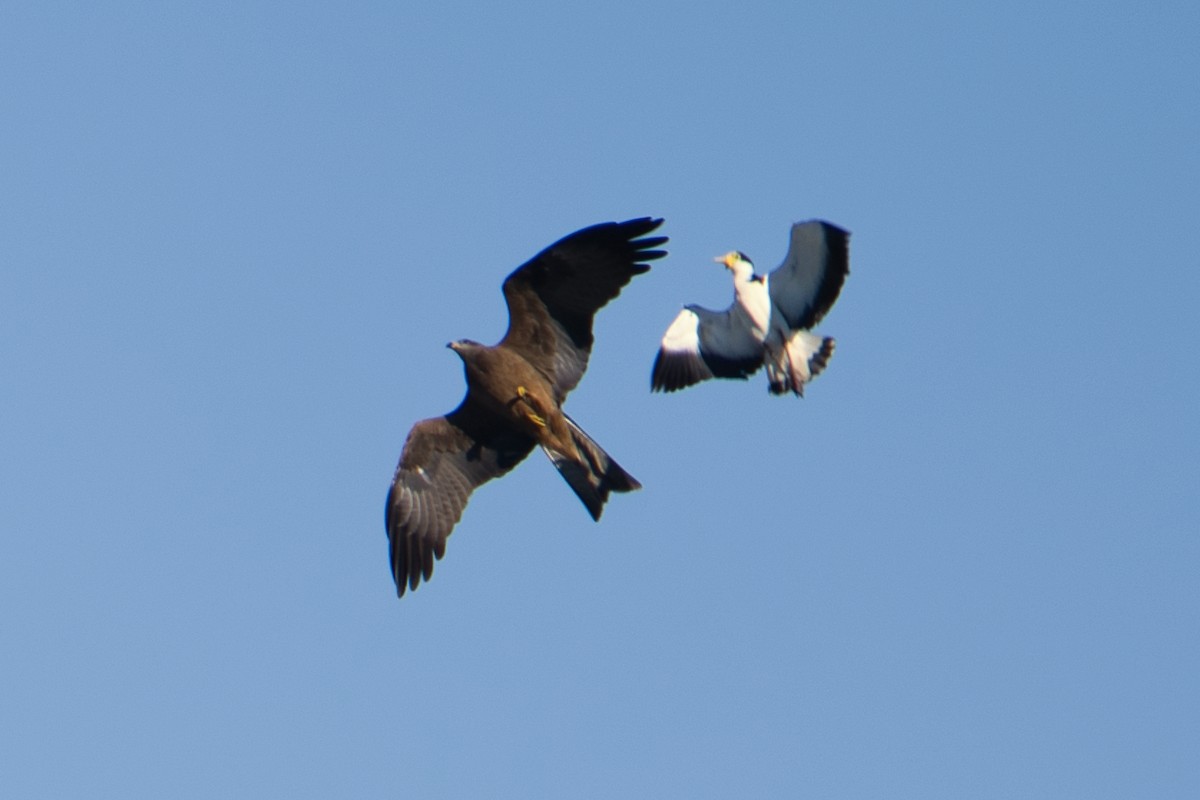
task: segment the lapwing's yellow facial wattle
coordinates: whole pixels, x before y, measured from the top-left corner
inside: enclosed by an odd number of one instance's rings
[[[722,264],[728,269],[733,269],[733,265],[738,257],[737,251],[732,251],[722,256],[714,259],[715,262]]]

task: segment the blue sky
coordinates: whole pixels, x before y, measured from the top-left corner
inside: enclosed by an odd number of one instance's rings
[[[992,4],[600,3],[438,4],[9,3],[0,14],[0,449],[0,633],[4,642],[0,782],[8,797],[876,797],[1181,798],[1200,794],[1200,588],[1197,322],[1200,188],[1200,13],[1194,3]],[[408,427],[458,404],[464,385],[449,339],[498,340],[506,326],[501,279],[540,248],[585,224],[644,215],[664,216],[671,254],[599,315],[591,368],[566,407],[646,488],[612,500],[597,526],[540,454],[475,494],[431,582],[398,602],[387,567],[382,501]],[[790,222],[815,216],[851,229],[852,276],[821,331],[838,339],[837,355],[803,400],[768,397],[764,378],[651,396],[648,374],[659,337],[684,301],[723,307],[732,290],[712,256],[741,248],[763,268],[779,263]]]

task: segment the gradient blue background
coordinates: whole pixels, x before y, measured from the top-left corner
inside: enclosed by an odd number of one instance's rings
[[[1200,796],[1200,369],[1196,353],[1200,296],[1200,8],[1194,3],[609,3],[10,3],[0,13],[0,792],[9,797],[443,797],[1192,798]],[[597,221],[663,215],[672,253],[599,315],[592,366],[567,408],[646,488],[614,499],[597,526],[541,454],[476,493],[431,583],[398,602],[387,567],[382,501],[410,424],[454,407],[464,391],[460,363],[443,345],[456,337],[497,341],[507,320],[498,284],[510,270],[561,235]],[[660,336],[682,303],[728,304],[730,280],[710,258],[737,247],[768,269],[782,258],[791,221],[825,217],[852,230],[852,276],[821,330],[838,338],[837,355],[803,400],[767,397],[764,378],[650,396],[649,369]]]

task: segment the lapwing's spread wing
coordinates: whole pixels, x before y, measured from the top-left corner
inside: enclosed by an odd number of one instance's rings
[[[810,329],[818,323],[836,301],[849,271],[848,260],[848,244],[849,232],[826,221],[813,220],[794,224],[791,229],[789,246],[784,262],[769,275],[769,289],[773,304],[783,315],[791,329]]]
[[[721,313],[693,305],[684,308],[671,324],[663,338],[652,371],[652,391],[672,392],[714,377],[745,379],[763,364],[763,342],[733,311],[733,306]]]

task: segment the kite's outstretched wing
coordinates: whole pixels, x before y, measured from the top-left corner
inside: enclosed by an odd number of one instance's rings
[[[502,285],[510,316],[508,331],[499,346],[513,349],[550,378],[560,402],[579,382],[586,368],[593,340],[592,327],[595,313],[614,298],[634,276],[650,270],[646,262],[664,257],[665,251],[654,249],[668,241],[666,237],[644,237],[661,225],[662,220],[648,217],[621,222],[600,223],[580,230],[551,245],[509,275]]]
[[[414,425],[407,438],[388,495],[385,513],[385,524],[389,539],[391,567],[399,596],[431,577],[434,559],[443,557],[447,537],[459,519],[473,489],[491,479],[503,475],[527,456],[535,442],[507,425],[493,425],[484,413],[474,407],[468,397],[460,407],[446,416],[423,420]]]
[[[769,275],[770,296],[775,307],[785,318],[790,329],[810,329],[817,324],[837,299],[849,271],[848,252],[849,232],[826,221],[813,220],[794,224],[791,229],[789,246],[784,262]]]
[[[761,340],[733,314],[733,307],[720,313],[691,304],[684,308],[671,324],[663,338],[652,371],[651,390],[672,392],[714,377],[746,379],[763,365],[763,345]]]

